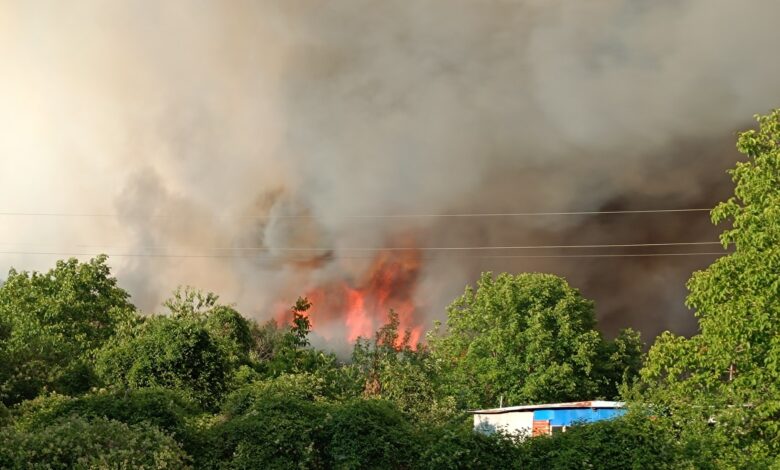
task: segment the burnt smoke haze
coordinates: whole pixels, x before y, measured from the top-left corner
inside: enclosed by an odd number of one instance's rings
[[[365,305],[400,308],[403,325],[420,328],[444,317],[444,306],[482,271],[541,271],[561,274],[595,302],[602,327],[608,335],[627,325],[640,329],[648,340],[664,329],[692,332],[694,316],[683,305],[686,278],[712,261],[712,257],[522,259],[443,252],[365,252],[353,248],[632,243],[710,241],[718,236],[706,213],[493,218],[361,217],[371,215],[576,211],[710,207],[731,192],[726,170],[735,163],[734,133],[780,102],[780,62],[775,61],[780,3],[773,1],[509,1],[439,0],[411,2],[381,0],[220,2],[0,2],[0,198],[4,211],[83,214],[79,217],[4,216],[0,228],[2,268],[45,269],[59,256],[30,253],[86,253],[180,255],[187,257],[111,257],[111,264],[139,307],[153,311],[179,283],[215,291],[256,319],[274,318],[301,293],[320,297],[328,307],[312,314],[318,333],[336,343],[379,325],[385,312],[357,311],[345,318],[358,293]],[[481,255],[575,253],[574,251],[486,252]]]

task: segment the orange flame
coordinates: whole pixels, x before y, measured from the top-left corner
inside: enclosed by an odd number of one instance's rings
[[[378,328],[387,323],[389,310],[394,310],[399,316],[399,334],[402,338],[407,330],[410,336],[410,345],[415,346],[422,337],[423,325],[415,316],[416,311],[413,298],[421,263],[419,250],[404,250],[402,251],[383,251],[378,254],[362,279],[352,283],[344,281],[330,282],[308,291],[306,295],[312,305],[309,315],[313,330],[330,340],[334,338],[324,329],[318,330],[316,325],[337,325],[340,321],[345,327],[345,339],[353,343],[358,337],[371,338]],[[283,314],[277,316],[277,320],[289,320],[289,310]]]

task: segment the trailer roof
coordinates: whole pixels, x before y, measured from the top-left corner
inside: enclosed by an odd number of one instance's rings
[[[469,411],[469,413],[476,414],[499,414],[520,411],[528,411],[544,409],[563,409],[586,408],[622,408],[626,404],[623,402],[609,401],[594,400],[592,401],[587,401],[573,402],[516,406]]]

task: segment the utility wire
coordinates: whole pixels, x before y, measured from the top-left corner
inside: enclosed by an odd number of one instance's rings
[[[709,212],[713,208],[685,208],[681,209],[622,210],[545,212],[512,212],[490,213],[439,213],[417,214],[413,213],[405,214],[380,214],[346,215],[337,217],[343,219],[389,219],[412,218],[462,218],[552,216],[603,215],[638,214],[680,213]],[[0,216],[15,217],[63,217],[86,218],[119,218],[121,214],[103,213],[76,213],[54,212],[0,212]],[[239,219],[312,219],[317,217],[310,215],[252,215],[248,216],[235,217]],[[144,215],[144,217],[152,219],[185,218],[185,216],[157,215]]]
[[[700,241],[698,242],[674,242],[652,243],[614,244],[551,245],[520,245],[498,246],[466,246],[444,247],[431,246],[425,247],[371,247],[340,248],[336,250],[342,252],[349,251],[365,252],[388,251],[476,251],[554,249],[589,249],[612,248],[651,247],[721,245],[720,241]],[[187,247],[207,251],[241,251],[282,252],[323,252],[334,251],[333,247],[280,247],[271,249],[267,247]],[[121,247],[107,245],[76,245],[77,249],[117,249]],[[173,247],[157,246],[147,246],[145,247],[134,247],[135,249],[169,251]],[[0,243],[0,246],[37,246],[33,244],[20,244]]]
[[[76,252],[34,251],[0,251],[0,254],[23,255],[79,256],[96,256],[102,254],[106,254],[110,257],[149,258],[201,258],[234,259],[276,259],[272,256],[237,254],[214,255],[202,254],[178,254],[156,253],[118,253]],[[716,252],[656,253],[624,254],[575,254],[553,255],[489,255],[455,256],[451,258],[459,258],[510,259],[514,258],[518,259],[569,258],[615,258],[681,256],[717,256],[729,254],[726,250]],[[369,256],[353,256],[333,255],[326,258],[331,259],[374,259]],[[299,259],[309,259],[303,257]]]

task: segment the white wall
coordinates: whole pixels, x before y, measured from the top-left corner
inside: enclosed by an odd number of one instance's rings
[[[533,422],[533,411],[520,411],[516,412],[510,412],[498,414],[474,414],[474,429],[481,432],[490,433],[500,430],[511,433],[515,433],[527,437],[531,435]]]

